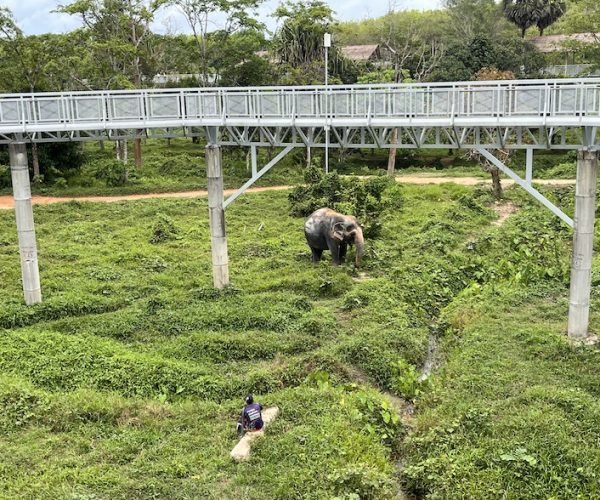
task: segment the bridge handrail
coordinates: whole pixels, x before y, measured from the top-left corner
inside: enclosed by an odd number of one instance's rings
[[[366,120],[394,117],[415,119],[543,116],[577,116],[600,117],[600,78],[571,79],[450,82],[362,85],[344,85],[301,87],[257,87],[114,90],[12,94],[0,94],[0,133],[14,133],[34,130],[81,130],[101,127],[145,128],[182,126],[225,125],[231,121],[273,122],[281,119],[283,125],[290,125],[297,120],[310,119],[341,121]]]

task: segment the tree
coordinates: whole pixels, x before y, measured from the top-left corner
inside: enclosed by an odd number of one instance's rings
[[[252,12],[258,7],[263,0],[170,0],[171,4],[176,5],[183,14],[192,31],[198,56],[201,63],[201,82],[205,86],[212,84],[211,73],[211,62],[217,59],[222,45],[233,33],[244,30],[262,28],[262,25],[251,16]],[[216,23],[219,18],[224,18],[224,22],[215,30]],[[211,37],[211,31],[219,34]]]
[[[324,34],[329,32],[329,28],[333,21],[333,11],[326,3],[320,0],[312,0],[306,3],[293,3],[289,1],[279,6],[273,14],[278,20],[283,22],[274,39],[275,52],[279,61],[296,67],[310,64],[316,60],[321,60],[323,56],[323,46]]]
[[[273,38],[273,46],[274,58],[279,64],[280,84],[291,85],[324,84],[324,35],[333,31],[336,24],[331,7],[321,0],[311,0],[305,3],[301,2],[295,3],[288,1],[280,5],[273,14],[281,23]],[[348,72],[349,61],[342,57],[334,36],[329,51],[328,72],[332,82],[342,83],[342,77],[349,73],[352,78],[352,72]]]
[[[545,29],[559,19],[566,12],[566,5],[563,0],[503,0],[502,6],[505,17],[516,25],[521,29],[521,37],[524,38],[527,29],[533,26],[537,26],[542,36]]]
[[[557,21],[566,11],[566,3],[562,0],[545,0],[540,10],[539,16],[536,23],[540,36],[542,36],[545,29]]]
[[[274,84],[275,75],[270,60],[260,56],[256,53],[266,46],[267,42],[262,31],[254,29],[247,29],[232,34],[228,36],[218,33],[223,39],[219,56],[213,63],[220,82],[224,86],[253,86]]]
[[[54,43],[56,36],[51,35],[33,36],[25,37],[17,25],[9,9],[0,8],[0,30],[2,50],[7,56],[2,58],[7,67],[3,68],[1,73],[9,77],[2,82],[7,90],[18,92],[24,91],[31,92],[46,90],[52,90],[52,85],[45,85],[52,80],[53,73],[52,68],[56,69],[56,65],[51,64],[56,61],[53,51],[58,46]],[[34,178],[40,179],[40,163],[37,143],[33,143],[31,147],[33,171]]]
[[[479,36],[471,40],[456,42],[447,48],[444,58],[432,73],[430,79],[436,81],[460,81],[473,79],[475,74],[483,68],[495,68],[501,71],[510,71],[520,77],[528,77],[537,76],[544,63],[543,59],[537,50],[529,43],[518,37],[499,37],[496,43],[484,36]]]
[[[502,198],[503,192],[501,184],[500,173],[499,169],[495,165],[482,155],[473,149],[467,154],[468,158],[478,162],[482,169],[490,173],[492,180],[492,191],[494,198],[498,200]],[[474,79],[479,81],[496,80],[510,80],[514,79],[514,74],[509,71],[500,71],[496,68],[493,67],[489,68],[483,68],[474,75]],[[498,149],[490,151],[505,164],[509,163],[511,159],[511,151],[506,149]]]
[[[535,25],[538,17],[538,4],[537,0],[503,0],[503,11],[506,18],[521,29],[521,36],[523,39],[528,28]]]
[[[153,76],[148,74],[144,75],[144,67],[149,67],[145,63],[148,58],[147,42],[151,35],[150,25],[156,13],[168,0],[76,0],[68,4],[60,6],[58,12],[79,16],[86,27],[91,40],[90,48],[96,63],[93,81],[98,88],[123,88],[129,87],[142,88],[143,76]],[[141,139],[136,138],[134,142],[135,165],[139,168],[142,164]],[[124,144],[118,144],[117,153],[123,158]]]
[[[571,0],[568,5],[568,9],[565,14],[552,28],[562,33],[568,34],[581,33],[590,33],[592,38],[585,41],[579,40],[570,40],[563,42],[562,47],[564,51],[574,54],[574,59],[579,62],[592,64],[594,69],[600,68],[600,3],[596,0]]]
[[[501,33],[504,27],[503,22],[499,22],[499,8],[494,0],[445,0],[444,4],[447,9],[450,21],[448,24],[448,29],[454,41],[459,40],[469,40],[482,35],[493,39]]]

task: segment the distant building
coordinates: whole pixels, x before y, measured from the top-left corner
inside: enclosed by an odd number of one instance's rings
[[[600,35],[593,33],[577,33],[570,35],[551,35],[537,36],[526,39],[535,46],[540,52],[547,53],[564,51],[563,43],[571,41],[585,43],[600,43]]]
[[[364,45],[356,45],[344,46],[340,48],[341,54],[346,58],[354,62],[361,63],[381,63],[389,61],[390,59],[389,51],[384,47],[378,44],[368,44]],[[278,63],[278,58],[266,50],[261,50],[254,53],[256,56],[268,59],[273,63]]]
[[[379,44],[371,44],[369,45],[354,45],[341,47],[341,52],[343,56],[355,62],[380,62],[384,59],[383,55],[384,51]]]
[[[543,71],[544,74],[550,76],[584,77],[596,76],[600,76],[600,69],[597,69],[597,65],[587,64],[562,64],[560,65],[554,65],[546,67]]]
[[[544,69],[544,74],[550,76],[567,76],[571,77],[582,76],[598,76],[600,73],[593,64],[576,64],[575,54],[564,44],[568,42],[577,42],[587,44],[600,43],[600,35],[593,33],[576,33],[569,35],[548,35],[532,37],[528,39],[540,52],[548,54],[553,53],[559,53],[564,54],[564,64],[553,65]]]
[[[153,76],[152,81],[154,85],[167,85],[180,82],[184,80],[202,80],[202,75],[198,73],[194,74],[158,74]],[[217,83],[217,76],[209,73],[208,78],[208,84],[213,85]]]

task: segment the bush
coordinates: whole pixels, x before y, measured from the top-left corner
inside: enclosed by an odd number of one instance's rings
[[[151,236],[149,240],[150,243],[157,244],[166,241],[173,240],[178,238],[178,231],[173,220],[169,217],[163,214],[159,214],[158,218],[154,225]]]
[[[367,464],[359,463],[359,464],[334,471],[328,476],[328,480],[334,484],[335,491],[337,495],[346,495],[338,498],[354,498],[358,499],[367,498],[384,498],[391,495],[393,488],[393,482],[386,474]]]
[[[543,176],[542,177],[551,179],[554,178],[576,178],[576,170],[577,170],[575,162],[567,162],[565,163],[561,163],[543,172]]]
[[[91,177],[105,182],[107,187],[111,187],[122,186],[126,184],[128,180],[128,173],[127,166],[119,160],[105,158],[103,159],[97,159],[87,163],[83,169],[84,176]]]
[[[42,177],[46,183],[55,184],[57,180],[69,178],[77,173],[82,166],[84,160],[84,156],[81,152],[81,144],[74,142],[65,142],[61,143],[41,143],[37,145],[41,172]],[[31,146],[27,146],[29,151],[28,155],[30,167],[32,166],[32,161]]]
[[[198,176],[203,174],[203,168],[201,163],[197,157],[194,157],[188,154],[180,154],[171,156],[163,161],[158,161],[158,169],[159,173],[164,175],[187,176]]]
[[[0,165],[0,188],[6,188],[11,186],[11,176],[10,167],[5,165]]]
[[[380,235],[381,229],[379,217],[386,203],[397,209],[401,204],[401,196],[396,189],[387,200],[382,201],[382,196],[386,189],[396,185],[391,180],[384,176],[373,178],[363,181],[355,178],[347,180],[341,179],[337,173],[325,174],[320,168],[313,166],[305,172],[305,179],[306,185],[297,187],[289,194],[290,210],[290,215],[298,217],[306,217],[319,208],[328,207],[341,213],[355,215],[363,227],[363,235],[368,238],[375,238]]]

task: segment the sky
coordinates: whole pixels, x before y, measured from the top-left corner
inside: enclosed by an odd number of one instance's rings
[[[0,6],[7,7],[11,10],[20,28],[28,35],[46,33],[61,33],[69,31],[80,25],[76,17],[50,12],[56,9],[59,4],[67,4],[70,0],[0,0]],[[365,18],[381,16],[387,12],[391,6],[394,10],[417,9],[422,10],[438,8],[441,4],[441,0],[329,0],[328,2],[336,13],[336,18],[340,20],[360,20]],[[189,31],[185,21],[174,7],[160,11],[155,20],[153,30],[160,33],[168,31],[172,33],[185,33]],[[270,30],[276,29],[275,20],[270,16],[281,0],[266,0],[258,12],[260,20],[265,23]]]

